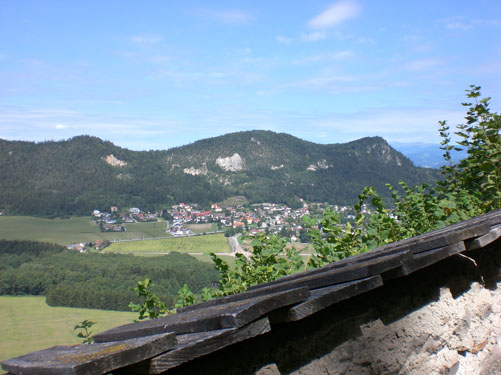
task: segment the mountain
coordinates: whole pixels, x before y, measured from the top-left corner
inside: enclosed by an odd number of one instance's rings
[[[444,152],[440,149],[440,145],[438,144],[415,142],[408,143],[392,142],[391,146],[408,157],[415,165],[430,168],[439,168],[446,164],[443,155]],[[455,164],[467,156],[467,152],[464,150],[451,153],[452,160]]]
[[[380,137],[365,138],[348,143],[323,145],[305,141],[287,134],[268,131],[246,131],[201,140],[188,145],[163,151],[131,151],[92,136],[80,136],[64,141],[38,143],[0,140],[0,209],[11,213],[53,216],[88,213],[95,208],[107,208],[111,205],[126,206],[138,206],[144,209],[158,208],[177,202],[207,203],[220,201],[229,196],[243,195],[251,202],[269,201],[297,206],[300,198],[310,201],[326,201],[339,204],[352,204],[365,185],[373,185],[384,195],[388,195],[385,183],[397,184],[400,179],[412,185],[438,179],[438,170],[415,167],[410,160],[392,148]]]

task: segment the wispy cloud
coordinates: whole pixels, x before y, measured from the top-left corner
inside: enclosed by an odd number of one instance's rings
[[[280,36],[276,36],[275,39],[278,43],[289,44],[293,42],[293,38],[283,36],[279,35]]]
[[[161,146],[162,140],[168,139],[173,135],[180,133],[186,128],[186,124],[173,120],[142,116],[141,118],[127,116],[123,117],[110,115],[106,116],[72,111],[61,109],[27,109],[19,107],[9,107],[1,106],[0,111],[0,136],[5,139],[19,139],[19,129],[22,129],[25,135],[22,139],[32,141],[58,140],[64,137],[70,137],[83,134],[90,134],[132,149],[147,149],[152,147],[167,148],[167,146]]]
[[[317,42],[317,41],[326,39],[327,35],[324,31],[316,31],[314,32],[301,34],[301,40],[307,42]]]
[[[369,37],[359,36],[347,34],[337,31],[328,33],[324,30],[316,30],[318,31],[304,32],[294,37],[288,37],[281,35],[274,38],[279,43],[285,44],[289,44],[295,42],[303,42],[307,43],[316,42],[327,39],[329,37],[333,36],[339,40],[343,41],[346,40],[350,40],[357,43],[363,44],[370,43],[374,43],[374,39]]]
[[[426,59],[420,59],[412,61],[404,65],[404,70],[415,71],[413,72],[421,71],[425,71],[439,66],[444,65],[445,62],[442,60],[434,58],[430,58]]]
[[[131,37],[130,39],[134,44],[143,45],[155,45],[161,42],[162,42],[163,38],[162,36],[156,34],[146,33],[142,34]]]
[[[355,79],[354,77],[347,75],[328,73],[303,80],[291,83],[286,86],[289,88],[294,88],[317,91],[325,91],[331,93],[338,93],[348,83],[352,83]]]
[[[473,28],[472,25],[457,21],[452,21],[454,22],[448,22],[445,24],[445,28],[451,30],[458,30],[467,31],[472,29]]]
[[[243,11],[235,10],[219,10],[201,9],[193,13],[195,13],[198,16],[203,18],[215,20],[221,23],[230,24],[248,24],[253,20],[253,16],[249,13]]]
[[[345,60],[351,58],[355,56],[354,52],[349,50],[342,50],[344,51],[339,51],[325,54],[321,54],[309,56],[299,59],[293,61],[293,64],[302,65],[302,64],[317,63],[328,61],[334,61]]]
[[[411,108],[382,108],[347,114],[341,114],[337,113],[324,118],[312,121],[310,128],[312,132],[319,133],[326,132],[330,134],[335,134],[338,140],[346,141],[373,135],[379,135],[390,141],[411,142],[422,142],[437,143],[440,141],[437,129],[439,120],[446,120],[451,124],[463,122],[463,113],[459,111],[433,109]]]
[[[361,10],[361,6],[353,1],[342,1],[332,4],[331,6],[308,22],[309,27],[316,29],[325,29],[330,28],[355,17],[359,14]]]
[[[155,64],[164,64],[169,62],[173,59],[169,56],[162,55],[158,55],[156,56],[152,56],[147,58],[147,61],[152,63]]]
[[[44,60],[33,58],[27,58],[25,59],[21,59],[20,62],[25,65],[28,65],[34,67],[39,67],[46,66],[47,64]]]

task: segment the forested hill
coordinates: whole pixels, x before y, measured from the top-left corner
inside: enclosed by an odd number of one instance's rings
[[[95,208],[107,208],[111,205],[126,206],[138,206],[144,209],[159,208],[177,202],[207,203],[220,201],[229,196],[244,195],[251,202],[269,201],[296,206],[300,197],[309,201],[327,201],[340,204],[352,203],[365,185],[372,185],[386,195],[385,183],[397,184],[400,179],[413,184],[437,179],[437,170],[414,167],[407,158],[390,147],[385,140],[379,137],[366,138],[343,144],[322,145],[305,141],[284,133],[279,134],[269,131],[247,131],[206,139],[184,146],[162,151],[131,151],[95,137],[81,136],[64,141],[36,143],[0,140],[0,209],[10,213],[53,216],[88,213]]]

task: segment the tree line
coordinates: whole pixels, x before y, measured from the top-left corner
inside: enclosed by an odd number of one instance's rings
[[[131,255],[88,253],[79,253],[58,245],[33,241],[12,241],[0,240],[0,295],[45,295],[48,304],[53,306],[81,307],[129,311],[129,302],[138,303],[138,297],[132,289],[140,279],[151,278],[155,280],[155,291],[169,307],[174,305],[178,290],[185,284],[197,292],[208,286],[217,280],[217,273],[211,264],[202,262],[186,254],[174,253],[159,257],[136,257]]]

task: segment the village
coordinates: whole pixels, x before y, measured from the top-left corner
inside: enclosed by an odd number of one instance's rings
[[[283,204],[271,203],[264,203],[248,205],[223,206],[215,203],[201,209],[197,203],[179,203],[161,211],[153,212],[143,212],[140,208],[134,207],[121,210],[115,206],[110,207],[110,212],[102,212],[95,209],[92,214],[95,224],[100,226],[101,232],[122,232],[127,230],[126,224],[131,223],[166,221],[165,234],[176,237],[197,235],[188,227],[191,225],[213,223],[213,230],[206,233],[224,232],[226,237],[242,234],[253,236],[260,232],[280,235],[287,238],[292,242],[309,242],[308,230],[304,226],[302,218],[306,215],[320,218],[328,203],[307,203],[303,201],[303,208],[293,209]],[[351,207],[334,205],[332,209],[339,213],[342,220],[349,220],[354,218]]]

